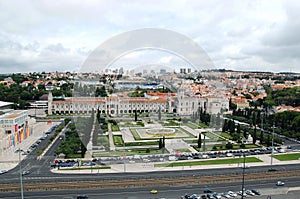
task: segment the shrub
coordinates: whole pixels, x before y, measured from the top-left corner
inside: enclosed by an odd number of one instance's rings
[[[226,149],[233,149],[233,144],[229,142],[225,145]]]

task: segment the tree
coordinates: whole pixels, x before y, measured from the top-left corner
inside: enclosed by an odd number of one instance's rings
[[[235,122],[233,120],[229,120],[229,125],[228,123],[229,129],[229,131],[232,136],[235,132]]]
[[[23,90],[20,95],[20,98],[23,100],[32,100],[32,93],[28,92],[30,91]]]
[[[218,112],[216,119],[216,128],[218,128],[219,130],[221,123],[220,112],[219,114]]]
[[[159,105],[158,118],[159,122],[161,119],[161,107]]]
[[[198,148],[201,148],[202,141],[201,138],[201,133],[199,133],[198,142]]]
[[[101,86],[103,87],[98,88],[100,87],[97,87],[95,93],[95,97],[107,97],[107,95],[106,91],[105,86]]]
[[[100,117],[101,117],[99,108],[98,107],[96,117],[98,122],[100,123]]]
[[[252,136],[253,140],[253,144],[255,144],[257,140],[257,132],[256,127],[255,125],[254,130]]]
[[[247,133],[245,129],[243,132],[243,136],[246,140],[247,136]]]
[[[162,149],[163,145],[162,142],[162,138],[159,138],[159,143],[158,141],[159,147],[159,149]]]
[[[241,128],[239,123],[237,126],[237,131],[236,132],[238,137],[240,138],[241,136]]]
[[[237,109],[237,105],[233,103],[232,104],[232,100],[230,97],[229,104],[229,110],[235,111]]]
[[[222,132],[227,132],[228,130],[228,120],[226,119],[225,118],[222,130]]]
[[[52,90],[52,95],[56,97],[62,96],[63,95],[63,91],[61,90],[56,89]]]
[[[264,135],[263,131],[260,131],[260,141],[259,139],[261,145],[262,144],[264,143]]]
[[[204,152],[206,147],[205,146],[206,136],[206,132],[201,133],[204,135],[203,142],[203,150]]]
[[[137,121],[137,110],[134,111],[135,115],[135,121]]]
[[[233,144],[229,142],[227,142],[225,146],[227,150],[228,149],[233,149]]]
[[[267,139],[267,146],[268,148],[271,144],[271,138],[270,134],[268,134]]]

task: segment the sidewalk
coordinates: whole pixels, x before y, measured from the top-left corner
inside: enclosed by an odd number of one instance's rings
[[[134,163],[120,164],[110,165],[112,169],[94,169],[91,171],[90,169],[84,170],[63,170],[53,169],[52,172],[57,173],[77,173],[81,174],[98,173],[111,173],[134,172],[145,172],[166,171],[187,170],[206,169],[210,169],[221,168],[219,169],[228,168],[236,168],[241,166],[241,164],[221,164],[209,165],[189,166],[167,167],[157,167],[153,166],[156,164],[167,163],[169,162],[156,162],[154,163],[151,162],[147,163]],[[256,157],[262,160],[264,162],[248,163],[246,164],[251,167],[256,166],[265,166],[270,165],[270,163],[271,159],[269,155],[261,155],[257,156],[246,156],[249,157]],[[273,165],[284,165],[288,163],[291,164],[300,164],[300,160],[286,161],[280,161],[273,158]],[[200,160],[190,160],[193,161],[202,161]],[[204,161],[208,159],[202,159]]]

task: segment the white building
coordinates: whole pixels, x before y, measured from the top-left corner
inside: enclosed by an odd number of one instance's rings
[[[26,110],[14,110],[8,109],[10,110],[3,110],[1,115],[0,116],[0,149],[1,151],[9,148],[13,146],[17,146],[20,143],[25,139],[31,135],[31,131],[29,127],[28,126],[28,111]]]

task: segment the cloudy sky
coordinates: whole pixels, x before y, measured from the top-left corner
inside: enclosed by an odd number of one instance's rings
[[[63,1],[21,0],[0,0],[0,73],[46,71],[78,71],[91,53],[104,42],[115,36],[129,31],[146,28],[155,28],[171,30],[186,36],[198,44],[211,59],[216,68],[223,68],[237,70],[266,71],[278,72],[282,71],[293,72],[300,72],[300,19],[300,1],[252,0],[234,1],[212,0],[214,1],[154,0],[99,1],[93,0],[87,1],[67,0]],[[117,59],[113,64],[120,65],[127,65],[144,64],[183,65],[187,63],[173,54],[154,50],[132,51]]]

